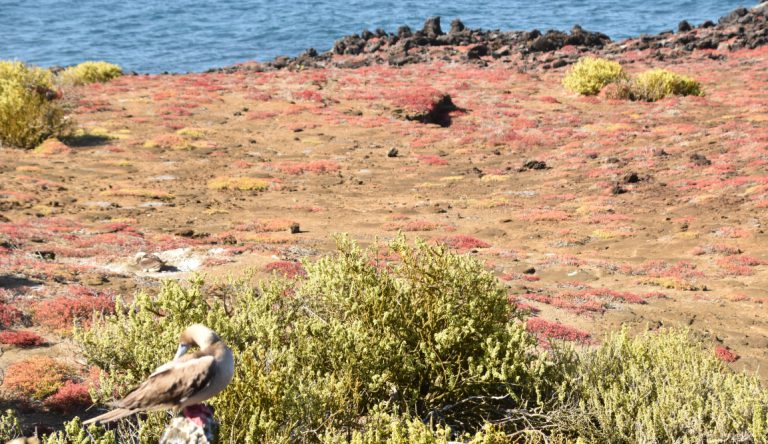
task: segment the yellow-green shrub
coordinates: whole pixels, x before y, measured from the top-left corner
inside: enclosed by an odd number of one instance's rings
[[[9,409],[4,412],[0,418],[0,442],[6,442],[21,436],[22,432],[21,425],[14,411]]]
[[[663,69],[653,69],[644,72],[633,78],[630,87],[630,95],[633,100],[642,100],[651,102],[656,101],[671,95],[678,95],[685,96],[689,95],[702,96],[703,92],[700,83],[689,77],[671,72]]]
[[[623,443],[654,442],[739,442],[766,443],[768,434],[768,394],[756,378],[733,372],[722,363],[709,348],[705,348],[686,331],[651,332],[633,338],[624,330],[608,337],[598,349],[585,355],[580,370],[582,378],[579,395],[579,410],[593,421],[595,428],[578,430],[580,434],[600,442]]]
[[[365,251],[341,237],[336,254],[305,265],[307,277],[297,282],[275,280],[256,289],[242,282],[228,284],[225,297],[205,299],[203,281],[197,280],[186,286],[167,281],[156,298],[140,293],[129,307],[118,304],[116,315],[94,323],[93,329],[76,333],[90,362],[107,371],[100,398],[106,402],[115,389],[120,395],[147,376],[160,362],[172,356],[178,333],[188,324],[201,321],[220,333],[234,351],[238,369],[229,388],[211,402],[222,425],[220,438],[226,442],[317,442],[320,436],[366,436],[366,418],[375,413],[400,415],[409,435],[428,436],[429,430],[411,430],[418,418],[431,418],[461,434],[478,432],[486,420],[510,416],[510,427],[518,427],[516,413],[536,409],[553,398],[564,378],[551,355],[537,349],[537,340],[527,332],[506,297],[507,290],[476,260],[421,241],[413,248],[400,238],[388,247],[401,258],[397,264],[376,264],[376,251]]]
[[[569,348],[538,349],[537,340],[523,329],[519,313],[507,303],[506,291],[477,260],[419,241],[412,247],[399,237],[383,251],[363,250],[346,238],[339,238],[337,253],[303,265],[308,275],[295,281],[276,280],[254,287],[248,278],[211,286],[196,277],[188,285],[167,281],[155,297],[140,293],[129,306],[118,303],[115,315],[95,320],[92,329],[75,331],[87,360],[105,370],[94,398],[103,402],[124,394],[173,354],[179,331],[197,321],[216,329],[235,352],[236,373],[228,389],[210,401],[221,424],[220,442],[257,443],[441,443],[451,440],[481,444],[509,442],[534,443],[741,442],[764,444],[768,419],[768,394],[755,378],[733,372],[685,331],[663,331],[630,338],[626,330],[608,337],[600,347],[582,351],[578,360]],[[127,433],[142,442],[156,442],[169,418],[163,411],[121,423],[112,436],[100,429],[90,429],[92,435],[125,443]],[[80,422],[74,421],[56,443],[75,441]],[[383,262],[381,258],[399,258],[394,262]]]
[[[626,77],[623,68],[619,63],[599,58],[585,57],[578,60],[568,71],[562,82],[565,87],[573,92],[585,95],[597,95],[603,87]]]
[[[63,108],[56,99],[56,95],[53,89],[53,79],[51,73],[47,70],[28,66],[20,62],[0,61],[0,144],[10,146],[22,148],[33,148],[46,139],[67,134],[71,126]]]
[[[83,85],[93,83],[101,83],[109,81],[122,75],[123,73],[121,67],[117,65],[101,61],[86,61],[75,66],[69,67],[64,70],[60,73],[60,77],[64,83],[72,85]]]

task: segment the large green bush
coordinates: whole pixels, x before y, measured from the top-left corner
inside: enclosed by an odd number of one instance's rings
[[[211,401],[222,424],[221,435],[227,442],[316,442],[326,439],[336,443],[340,436],[361,436],[382,431],[370,431],[372,412],[404,418],[398,427],[410,429],[423,420],[448,427],[453,434],[476,433],[487,420],[505,420],[506,430],[515,430],[527,423],[545,423],[551,419],[541,414],[542,407],[552,402],[565,380],[566,365],[556,365],[553,354],[538,350],[536,339],[527,333],[507,298],[505,288],[474,259],[420,241],[412,248],[401,238],[388,246],[400,259],[394,263],[376,262],[376,251],[364,251],[346,238],[339,238],[337,254],[306,264],[307,277],[299,282],[274,281],[256,290],[242,281],[229,283],[222,297],[205,299],[203,282],[195,279],[188,288],[168,281],[155,299],[143,293],[129,306],[118,305],[117,314],[95,323],[91,330],[76,332],[89,360],[108,372],[97,395],[106,402],[114,392],[121,394],[147,376],[163,360],[171,357],[178,333],[189,324],[202,321],[218,332],[235,351],[237,370],[229,389]],[[148,415],[155,426],[142,429],[147,440],[160,434],[164,415]],[[429,430],[411,432],[428,435]]]
[[[585,354],[580,369],[579,408],[584,415],[592,418],[593,428],[579,430],[580,434],[601,442],[620,443],[768,443],[768,394],[756,378],[732,372],[715,355],[711,349],[706,349],[686,331],[650,332],[633,338],[624,330],[608,337],[602,346],[593,352]]]
[[[23,148],[33,148],[46,139],[67,134],[71,126],[62,106],[56,98],[56,94],[53,90],[53,77],[48,70],[28,66],[20,62],[0,61],[0,145]]]
[[[247,279],[211,285],[198,278],[185,285],[167,281],[155,297],[140,293],[129,306],[119,303],[115,315],[95,320],[92,329],[75,331],[89,361],[105,370],[95,397],[105,402],[123,394],[173,354],[178,333],[190,323],[201,322],[218,331],[235,352],[236,374],[229,388],[211,401],[221,422],[220,441],[235,443],[276,443],[435,444],[453,440],[475,444],[517,443],[536,444],[737,442],[767,444],[768,394],[755,378],[733,372],[687,331],[660,331],[631,338],[626,330],[607,337],[601,346],[578,353],[555,344],[545,352],[522,326],[520,315],[507,303],[506,290],[476,260],[420,241],[411,247],[400,237],[382,251],[364,250],[342,236],[336,253],[305,265],[307,276],[297,281],[275,280],[255,288]],[[86,433],[76,420],[48,441],[52,443],[155,442],[170,418],[164,411],[122,421],[114,433],[93,426]]]

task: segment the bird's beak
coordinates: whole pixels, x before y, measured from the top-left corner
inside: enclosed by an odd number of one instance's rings
[[[174,360],[178,359],[186,353],[189,347],[188,345],[184,344],[180,344],[175,355]]]

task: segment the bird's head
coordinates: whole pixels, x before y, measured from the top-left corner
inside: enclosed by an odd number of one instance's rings
[[[219,336],[209,328],[201,324],[193,324],[185,329],[180,335],[179,344],[176,355],[173,359],[177,359],[184,355],[192,346],[197,346],[200,350],[205,349],[215,343],[220,341]]]

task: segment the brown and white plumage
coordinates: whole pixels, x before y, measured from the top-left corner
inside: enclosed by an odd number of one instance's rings
[[[115,409],[85,422],[87,424],[98,422],[110,422],[138,412],[159,410],[180,409],[203,402],[224,390],[234,376],[234,360],[232,352],[215,332],[202,325],[196,324],[185,329],[180,338],[180,344],[175,359],[159,367],[150,375],[148,379],[122,399],[112,404]],[[193,353],[185,354],[190,345],[196,345],[201,349]]]
[[[154,254],[149,254],[145,252],[140,252],[135,255],[134,261],[139,270],[146,272],[158,272],[162,271],[165,266],[164,261]]]

